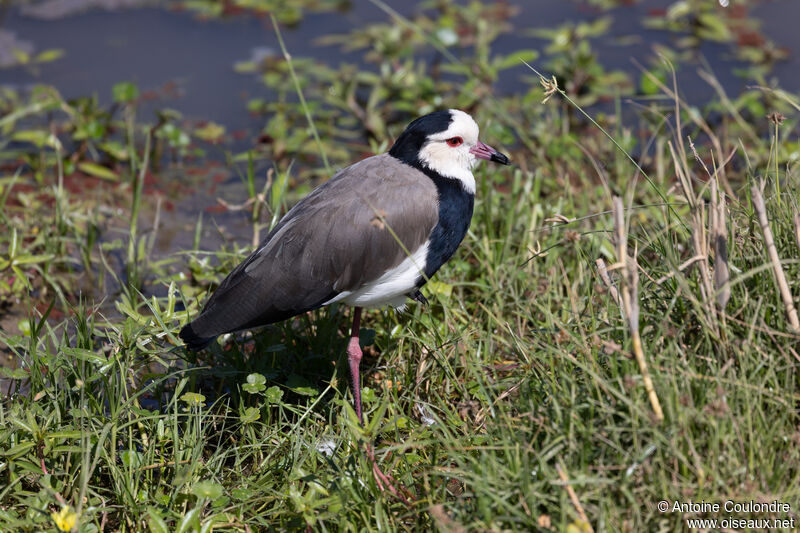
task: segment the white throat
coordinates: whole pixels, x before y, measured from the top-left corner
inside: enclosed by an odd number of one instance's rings
[[[422,164],[446,178],[453,179],[460,181],[465,190],[471,194],[475,194],[476,188],[476,182],[471,170],[475,160],[474,156],[467,154],[470,157],[453,157],[452,153],[441,153],[446,150],[452,152],[454,151],[445,145],[443,150],[441,146],[426,146],[420,152],[419,156]]]

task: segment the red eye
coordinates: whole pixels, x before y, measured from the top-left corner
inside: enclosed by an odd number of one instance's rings
[[[456,147],[462,144],[464,140],[460,137],[453,137],[446,140],[447,144],[452,147]]]

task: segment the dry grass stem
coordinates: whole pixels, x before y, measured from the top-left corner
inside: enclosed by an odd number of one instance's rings
[[[685,159],[677,159],[674,150],[672,153],[676,169],[680,169],[679,176],[683,176],[682,183],[683,192],[691,208],[692,245],[699,264],[698,269],[700,280],[699,286],[701,299],[706,308],[709,319],[709,323],[719,334],[716,305],[713,300],[715,290],[711,275],[709,260],[710,251],[709,236],[713,237],[713,232],[715,213],[711,212],[708,216],[708,229],[706,223],[706,208],[702,197],[703,189],[695,194],[691,179],[691,171]],[[711,188],[715,189],[717,185],[717,172],[713,175],[698,153],[696,148],[691,138],[687,137],[691,152],[696,161],[700,164],[709,179],[708,182]]]
[[[768,222],[766,209],[761,191],[757,185],[751,186],[752,203],[757,215],[762,231],[766,248],[772,265],[774,274],[785,309],[791,330],[796,333],[800,333],[800,322],[785,275],[781,266],[771,229]]]
[[[638,267],[635,256],[630,258],[627,253],[627,238],[622,200],[616,195],[613,199],[613,211],[618,261],[623,263],[622,272],[623,283],[621,292],[624,308],[632,338],[633,351],[641,372],[645,388],[657,422],[663,421],[663,412],[650,375],[643,351],[639,329],[638,275]]]
[[[800,212],[795,209],[793,217],[794,228],[794,232],[796,243],[800,250]]]
[[[595,263],[601,280],[606,287],[613,298],[620,308],[621,312],[624,312],[623,305],[619,291],[610,278],[607,266],[605,262],[602,258],[598,258]]]
[[[457,522],[450,517],[445,510],[443,504],[434,504],[428,510],[429,514],[435,521],[439,528],[439,530],[448,533],[466,533],[467,529],[462,525]]]
[[[723,193],[718,188],[716,179],[711,179],[711,200],[710,229],[714,252],[714,282],[719,310],[723,313],[731,296],[728,261],[727,234],[726,207]]]
[[[593,533],[594,531],[576,493],[569,482],[569,481],[566,471],[560,463],[556,463],[556,469],[560,479],[563,483],[563,485],[580,519],[588,526],[589,530]]]
[[[685,261],[674,270],[665,275],[654,282],[658,285],[662,284],[673,277],[679,272],[681,272],[690,266],[699,261],[704,259],[704,256],[697,255],[690,258]]]

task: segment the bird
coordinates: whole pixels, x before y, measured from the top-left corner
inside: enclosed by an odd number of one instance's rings
[[[256,249],[221,282],[197,317],[181,329],[179,335],[189,350],[202,350],[218,336],[275,323],[338,302],[353,306],[351,332],[346,350],[352,386],[354,410],[363,424],[359,367],[363,353],[358,339],[362,309],[389,306],[402,309],[410,299],[428,303],[420,289],[453,255],[468,231],[473,213],[476,184],[472,169],[480,159],[508,165],[510,158],[479,140],[479,126],[468,113],[455,109],[443,109],[426,114],[410,122],[387,153],[371,156],[344,168],[291,208],[267,235]]]

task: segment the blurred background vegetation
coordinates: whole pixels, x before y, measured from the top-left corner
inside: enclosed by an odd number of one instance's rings
[[[683,516],[657,512],[658,500],[779,499],[798,509],[797,318],[792,312],[800,261],[800,216],[797,209],[799,4],[791,0],[579,0],[564,2],[269,0],[25,0],[0,2],[0,453],[0,531],[247,531],[264,529],[501,531],[684,530]],[[480,169],[475,219],[460,252],[426,288],[430,308],[368,313],[364,330],[367,428],[351,417],[342,355],[348,311],[335,306],[250,335],[223,338],[202,356],[183,352],[175,333],[216,285],[290,206],[344,165],[386,149],[412,118],[448,106],[470,112],[481,126],[483,140],[511,155],[513,169]],[[360,449],[376,439],[381,463],[416,496],[410,507],[378,491]]]

